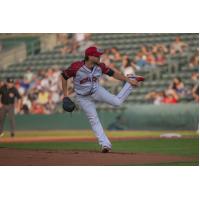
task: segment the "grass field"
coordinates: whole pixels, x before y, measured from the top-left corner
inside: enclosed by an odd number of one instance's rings
[[[52,130],[46,131],[48,130],[43,131],[39,130],[31,131],[26,130],[28,131],[18,131],[16,135],[16,137],[41,137],[45,136],[54,137],[54,136],[59,137],[75,137],[79,138],[84,137],[89,137],[94,138],[94,135],[92,131],[90,130],[66,130],[68,131],[63,130],[59,130],[51,131]],[[160,134],[169,133],[178,133],[182,135],[183,136],[198,136],[197,132],[195,131],[188,131],[184,130],[178,131],[147,131],[149,130],[143,131],[133,131],[129,130],[131,131],[106,131],[106,133],[108,136],[109,137],[147,137],[160,136]],[[5,136],[3,137],[9,137],[9,133],[7,132],[5,132]]]
[[[157,165],[199,165],[199,139],[197,133],[194,131],[176,131],[183,136],[187,136],[190,138],[172,138],[174,139],[159,138],[160,134],[165,133],[158,131],[153,132],[147,131],[115,131],[106,133],[111,139],[118,138],[112,141],[113,148],[112,151],[115,152],[138,153],[157,153],[165,155],[188,156],[196,156],[197,159],[189,162],[158,163]],[[9,148],[21,149],[44,150],[55,150],[94,151],[99,151],[99,147],[96,141],[61,141],[57,142],[52,141],[30,142],[12,142],[6,143],[2,142],[7,139],[8,136],[3,137],[5,138],[0,139],[0,147]],[[41,137],[48,137],[52,138],[56,137],[69,138],[90,138],[94,139],[93,134],[89,131],[41,131],[28,131],[26,132],[21,132],[17,133],[16,139],[24,138]],[[127,139],[121,140],[117,140],[124,137]],[[135,136],[138,139],[134,139]],[[146,138],[151,137],[153,138]]]

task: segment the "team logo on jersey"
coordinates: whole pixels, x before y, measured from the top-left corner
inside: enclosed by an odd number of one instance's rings
[[[80,84],[83,84],[89,81],[89,78],[87,77],[85,78],[81,80],[80,79]]]
[[[83,84],[87,82],[92,82],[96,82],[98,78],[96,77],[92,77],[92,81],[91,81],[89,77],[87,77],[83,79],[80,81],[80,84]]]

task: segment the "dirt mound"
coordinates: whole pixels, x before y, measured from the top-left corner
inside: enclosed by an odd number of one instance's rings
[[[177,162],[190,162],[199,159],[196,157],[191,157],[167,155],[156,154],[146,153],[120,153],[115,152],[106,154],[103,154],[99,152],[91,151],[71,151],[39,150],[28,150],[5,148],[0,148],[0,166],[30,166],[28,165],[38,166],[83,166],[118,165],[140,165],[147,164],[145,165],[152,164],[164,163]]]

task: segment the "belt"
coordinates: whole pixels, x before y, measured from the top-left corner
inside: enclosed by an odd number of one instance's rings
[[[78,95],[86,97],[86,96],[90,96],[96,92],[91,92],[87,94],[83,94],[75,93]]]

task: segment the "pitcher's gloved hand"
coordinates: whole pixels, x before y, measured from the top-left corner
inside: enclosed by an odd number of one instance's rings
[[[73,112],[76,106],[75,105],[73,101],[68,97],[64,97],[63,100],[63,109],[68,112]]]

